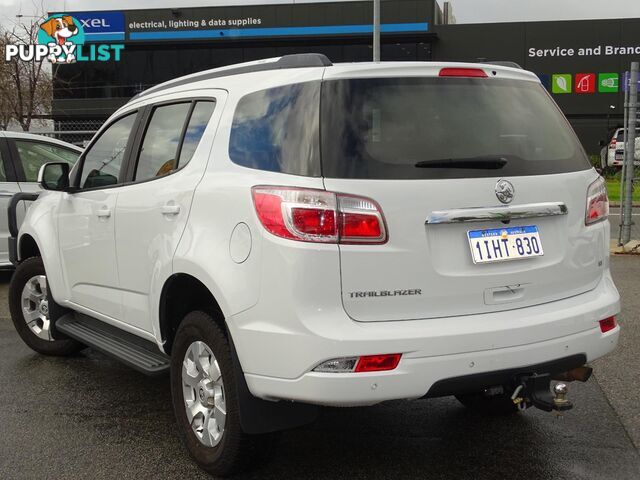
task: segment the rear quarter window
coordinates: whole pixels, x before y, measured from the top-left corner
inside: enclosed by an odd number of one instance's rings
[[[230,134],[229,153],[230,159],[236,164],[250,168],[296,175],[317,177],[321,175],[319,153],[319,114],[320,82],[308,82],[263,90],[249,94],[240,99],[235,111]]]

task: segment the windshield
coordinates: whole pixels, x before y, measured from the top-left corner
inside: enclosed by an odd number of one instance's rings
[[[332,178],[393,179],[427,179],[534,175],[558,173],[588,169],[590,165],[582,148],[566,120],[541,86],[533,82],[479,78],[375,78],[325,81],[322,86],[321,109],[321,144],[323,175]]]

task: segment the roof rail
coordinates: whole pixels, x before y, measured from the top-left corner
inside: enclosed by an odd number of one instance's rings
[[[132,100],[148,94],[191,83],[218,78],[241,74],[274,70],[313,67],[321,67],[332,66],[333,64],[324,54],[312,53],[285,55],[281,57],[267,59],[233,65],[205,71],[183,77],[154,86],[134,96]]]
[[[507,67],[521,69],[521,70],[524,68],[517,63],[512,61],[501,61],[497,60],[495,61],[483,61],[479,63]]]

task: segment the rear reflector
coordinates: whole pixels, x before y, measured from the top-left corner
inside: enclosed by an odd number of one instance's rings
[[[616,321],[615,316],[612,316],[605,319],[599,321],[600,328],[602,333],[605,333],[615,328],[617,324]]]
[[[401,354],[387,354],[383,355],[361,356],[359,359],[354,371],[359,373],[360,372],[389,371],[396,368],[401,358]]]
[[[477,68],[444,68],[440,70],[439,75],[441,77],[467,77],[486,78],[488,77],[484,70]]]
[[[252,189],[254,204],[257,215],[265,229],[274,235],[292,240],[320,243],[360,244],[381,244],[387,242],[387,233],[382,212],[378,204],[371,199],[321,190],[274,186],[257,186]]]

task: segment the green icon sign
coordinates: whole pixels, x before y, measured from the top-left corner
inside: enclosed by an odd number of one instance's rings
[[[600,73],[598,76],[598,92],[605,93],[617,93],[619,90],[619,73]]]
[[[564,94],[571,93],[572,89],[572,78],[571,74],[552,74],[552,93],[557,94]]]

